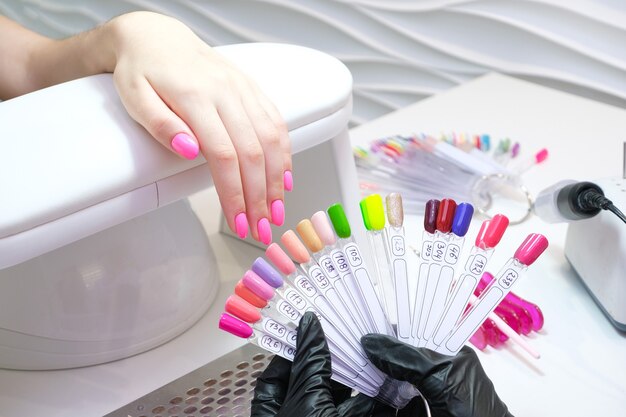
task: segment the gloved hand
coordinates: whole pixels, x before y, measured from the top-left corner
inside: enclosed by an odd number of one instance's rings
[[[302,317],[298,329],[296,354],[293,363],[277,356],[273,359],[257,381],[252,404],[251,417],[347,417],[394,416],[395,411],[362,394],[352,397],[350,389],[331,380],[331,364],[330,355],[321,325],[315,315],[309,312]]]
[[[433,417],[513,417],[496,393],[493,384],[485,373],[475,352],[465,345],[456,356],[443,355],[425,348],[414,348],[391,337],[383,335],[369,334],[361,339],[362,345],[370,361],[384,373],[393,378],[409,382],[416,386],[428,402]],[[398,416],[407,417],[426,416],[422,398],[416,397],[405,408],[399,411]]]
[[[395,416],[397,411],[361,394],[350,398],[350,389],[330,380],[331,370],[330,356],[321,325],[314,314],[308,313],[303,316],[298,329],[297,350],[293,363],[276,356],[257,381],[252,406],[251,417],[308,417],[312,416],[327,417],[380,417]],[[371,334],[363,337],[361,341],[364,349],[373,364],[386,374],[396,379],[408,381],[415,385],[428,401],[433,417],[512,417],[506,406],[497,396],[492,383],[486,375],[474,351],[466,346],[454,357],[442,355],[424,348],[414,348],[388,336]],[[397,413],[398,417],[419,417],[426,416],[422,398],[418,397]]]

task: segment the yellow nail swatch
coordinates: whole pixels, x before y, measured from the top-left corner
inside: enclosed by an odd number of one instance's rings
[[[365,226],[369,230],[382,230],[385,226],[385,222],[384,207],[382,197],[378,194],[373,194],[360,201],[360,206]]]

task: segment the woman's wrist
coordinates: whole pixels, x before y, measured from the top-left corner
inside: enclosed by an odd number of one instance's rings
[[[81,33],[68,38],[57,40],[42,37],[31,44],[26,65],[26,69],[29,75],[25,93],[54,85],[71,80],[102,73],[113,72],[116,64],[115,43],[114,45],[115,30],[110,21],[87,32]]]

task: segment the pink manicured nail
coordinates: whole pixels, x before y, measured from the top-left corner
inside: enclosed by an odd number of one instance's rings
[[[246,239],[248,232],[248,223],[246,215],[244,212],[238,214],[235,218],[235,226],[237,235],[242,239]]]
[[[187,159],[192,160],[196,158],[199,152],[199,145],[192,137],[185,133],[179,133],[174,136],[171,142],[171,146],[176,152],[182,156]]]
[[[258,221],[257,226],[258,230],[258,234],[261,242],[267,245],[272,242],[272,234],[270,224],[268,218],[263,218]]]
[[[272,223],[278,226],[282,226],[284,222],[285,211],[284,210],[284,204],[282,200],[274,200],[271,205],[271,211]]]
[[[287,170],[285,171],[284,172],[284,189],[288,191],[292,191],[293,187],[293,179],[292,172],[293,171]]]

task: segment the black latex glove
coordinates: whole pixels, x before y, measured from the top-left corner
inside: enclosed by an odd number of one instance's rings
[[[362,394],[350,398],[351,389],[331,381],[331,364],[330,355],[321,325],[314,313],[306,313],[301,319],[298,330],[296,354],[293,363],[277,356],[273,359],[257,381],[252,402],[251,417],[357,417],[390,416],[395,415],[395,411],[381,405],[374,400]]]
[[[372,363],[384,373],[396,379],[410,382],[417,387],[427,400],[433,417],[512,417],[506,406],[499,398],[490,379],[486,375],[475,352],[465,345],[456,356],[446,356],[425,348],[415,348],[388,336],[371,334],[361,338],[362,345]],[[417,417],[426,416],[421,398],[415,398],[397,415],[404,417]]]

